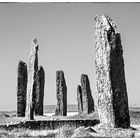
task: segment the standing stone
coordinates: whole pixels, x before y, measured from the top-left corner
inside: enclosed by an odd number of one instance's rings
[[[37,91],[36,98],[35,113],[37,115],[43,115],[43,103],[44,99],[43,101],[44,97],[44,90],[45,78],[45,74],[44,70],[42,66],[39,66],[38,72],[37,83]]]
[[[34,119],[35,103],[36,96],[37,90],[37,79],[38,63],[38,47],[39,47],[36,39],[34,39],[31,47],[31,50],[29,62],[28,80],[27,89],[27,96],[26,111],[26,116],[29,120],[33,120]]]
[[[130,121],[128,103],[127,91],[126,87],[125,76],[124,67],[123,52],[121,43],[120,34],[117,30],[117,28],[110,17],[106,15],[100,15],[102,16],[97,16],[95,19],[96,23],[95,34],[95,40],[96,58],[95,62],[96,66],[96,82],[97,86],[98,106],[98,112],[100,120],[101,123],[106,124],[112,127],[119,127],[128,128],[130,125]]]
[[[92,97],[91,88],[90,90],[90,85],[88,77],[88,75],[84,74],[82,74],[81,77],[81,84],[82,98],[83,109],[83,113],[87,113],[86,114],[93,112],[91,111],[94,111],[94,102]]]
[[[81,87],[82,86],[78,85],[77,90],[77,95],[78,109],[78,114],[81,114],[83,110],[83,105],[82,96],[82,92]]]
[[[57,101],[57,106],[55,111],[55,115],[58,116],[58,115],[62,116],[66,116],[67,114],[67,88],[64,76],[64,72],[62,71],[57,71],[56,74],[56,87]]]
[[[26,63],[22,62],[24,61],[19,61],[18,65],[17,76],[17,116],[20,117],[25,117],[26,101],[26,97],[27,81],[27,67]]]
[[[81,114],[83,110],[83,105],[82,96],[82,92],[81,87],[82,86],[78,85],[77,90],[77,95],[78,109],[78,114]]]

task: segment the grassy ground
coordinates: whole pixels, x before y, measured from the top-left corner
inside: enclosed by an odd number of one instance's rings
[[[21,138],[26,138],[30,137],[35,138],[39,137],[40,138],[59,138],[91,138],[108,137],[114,137],[120,138],[118,137],[125,138],[130,138],[135,137],[135,132],[133,130],[115,129],[110,130],[108,129],[103,129],[98,132],[98,133],[94,130],[94,126],[93,128],[89,127],[77,127],[79,128],[67,126],[62,126],[61,128],[54,130],[35,130],[20,128],[14,128],[16,129],[5,131],[7,130],[0,130],[0,137],[2,138],[6,137],[7,138],[18,138],[23,137]]]
[[[7,138],[16,138],[23,137],[21,138],[27,137],[25,138],[30,137],[34,138],[38,137],[43,138],[41,137],[56,138],[68,138],[66,137],[73,138],[77,138],[81,137],[83,138],[85,137],[90,138],[99,137],[114,137],[112,138],[118,137],[116,138],[122,137],[126,138],[139,137],[140,139],[140,109],[136,108],[131,108],[130,111],[131,126],[137,128],[137,130],[127,129],[112,129],[105,127],[99,127],[100,129],[99,128],[98,130],[98,125],[94,127],[78,127],[78,128],[70,126],[62,126],[61,128],[53,130],[44,130],[46,129],[38,130],[34,130],[22,128],[15,128],[11,130],[8,130],[0,129],[0,137],[2,138],[6,137]],[[76,119],[74,120],[81,119],[98,119],[98,116],[96,112],[93,113],[88,115],[77,115],[64,117],[56,116],[49,117],[43,116],[42,117],[36,116],[35,119],[38,120],[43,120],[48,119],[46,120],[52,119],[56,120],[67,119]],[[25,121],[25,118],[17,118],[15,114],[17,112],[13,111],[11,112],[0,112],[0,124],[11,123],[13,123],[21,121]],[[73,111],[73,107],[75,112],[76,110],[76,105],[75,107],[74,105],[70,107],[69,111]],[[48,110],[48,107],[51,111],[55,108],[54,106],[51,106],[47,107],[47,109]],[[48,111],[47,112],[45,108],[45,113],[48,113]]]

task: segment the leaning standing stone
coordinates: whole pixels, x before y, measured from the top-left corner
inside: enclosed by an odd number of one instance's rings
[[[43,115],[43,109],[44,95],[44,90],[45,78],[45,74],[44,70],[42,66],[39,66],[38,72],[37,83],[37,91],[36,98],[35,113],[37,115]]]
[[[20,60],[18,64],[17,77],[17,116],[20,117],[25,117],[26,101],[26,97],[27,81],[27,66],[25,62],[21,61]]]
[[[31,47],[31,52],[29,62],[28,80],[27,89],[27,96],[26,111],[26,116],[29,120],[33,120],[34,119],[35,103],[36,96],[37,90],[37,79],[38,63],[38,47],[39,47],[36,39],[34,39]]]
[[[98,110],[100,121],[102,124],[106,124],[112,127],[119,127],[128,128],[130,125],[130,119],[129,114],[128,101],[126,85],[125,78],[124,65],[123,52],[121,42],[120,34],[117,30],[116,26],[110,17],[106,15],[100,15],[102,16],[97,16],[95,19],[96,23],[95,34],[95,40],[96,58],[95,62],[96,66],[96,83],[97,87],[98,105]]]
[[[55,111],[55,115],[66,116],[67,114],[67,88],[64,76],[64,72],[62,71],[57,71],[56,74],[56,87],[57,101],[57,106]]]

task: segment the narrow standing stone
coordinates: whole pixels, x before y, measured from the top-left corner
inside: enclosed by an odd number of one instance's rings
[[[27,66],[25,62],[21,61],[20,60],[18,64],[17,77],[17,116],[20,117],[25,117],[26,101],[26,97],[27,81]]]
[[[42,66],[40,66],[38,70],[37,85],[37,93],[36,98],[35,113],[37,115],[43,115],[43,103],[44,99],[43,101],[44,97],[44,90],[45,78],[45,74],[44,70]]]
[[[97,16],[95,19],[96,23],[95,34],[95,40],[96,58],[95,62],[96,66],[96,82],[97,86],[98,106],[98,112],[100,120],[101,123],[106,124],[112,127],[119,127],[128,128],[130,125],[130,121],[128,103],[127,91],[126,87],[125,76],[124,67],[123,52],[121,43],[120,34],[117,30],[117,28],[110,17],[106,15],[100,15],[102,16]]]
[[[34,39],[32,44],[30,57],[29,62],[28,80],[27,89],[27,96],[26,111],[26,116],[29,120],[33,120],[34,119],[35,103],[36,96],[37,90],[37,79],[38,63],[38,47],[39,47],[36,39]]]
[[[57,101],[57,106],[55,111],[55,115],[66,116],[67,114],[67,88],[64,76],[64,72],[62,71],[57,71],[56,74],[56,87]]]
[[[90,85],[88,77],[88,75],[84,74],[82,74],[81,77],[81,87],[82,95],[83,113],[87,113],[87,114],[92,112],[93,110],[94,112],[94,102],[92,97],[91,88],[90,90]]]
[[[78,84],[77,91],[77,95],[78,109],[78,114],[82,114],[83,109],[83,105],[82,94],[81,86],[79,85]]]

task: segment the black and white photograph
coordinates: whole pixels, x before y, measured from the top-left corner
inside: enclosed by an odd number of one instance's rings
[[[140,47],[140,2],[72,2],[68,1],[64,2],[16,2],[0,2],[0,138],[140,138]]]

